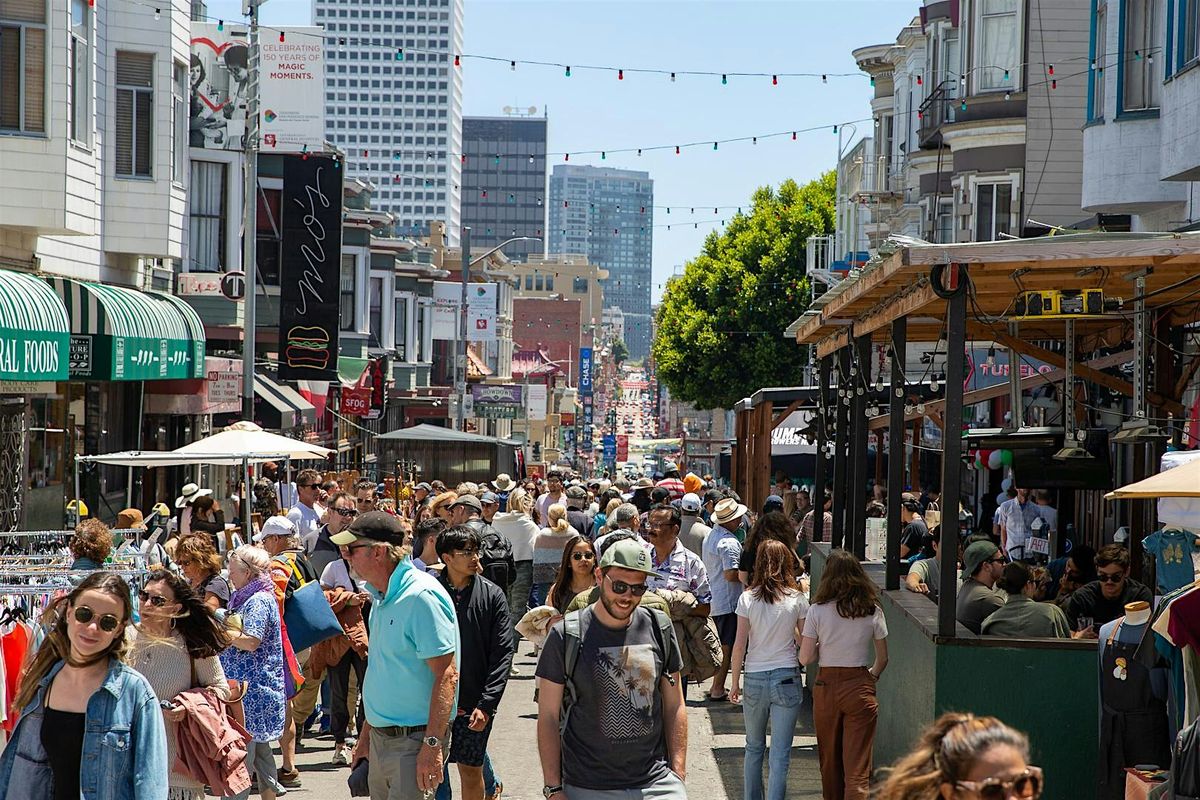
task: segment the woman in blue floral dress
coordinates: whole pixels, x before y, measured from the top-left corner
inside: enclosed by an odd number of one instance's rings
[[[228,566],[230,580],[235,590],[230,599],[227,625],[231,628],[232,646],[221,653],[221,660],[227,679],[241,681],[246,687],[243,702],[246,728],[254,740],[247,745],[247,766],[257,777],[261,800],[273,800],[281,791],[270,743],[282,735],[285,718],[284,665],[279,614],[269,573],[270,557],[261,547],[241,546],[230,555]],[[248,791],[235,797],[244,800],[250,795]]]

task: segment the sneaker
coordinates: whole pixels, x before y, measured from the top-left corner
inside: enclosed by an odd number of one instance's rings
[[[348,750],[353,751],[357,744],[357,737],[348,735],[345,739],[344,744]]]
[[[514,663],[510,667],[509,676],[519,676],[521,673],[518,667]]]
[[[336,746],[332,759],[333,765],[345,766],[349,766],[349,760],[348,749],[345,744]]]

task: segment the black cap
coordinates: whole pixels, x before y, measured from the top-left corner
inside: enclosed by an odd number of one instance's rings
[[[330,541],[337,545],[351,545],[359,540],[364,539],[396,545],[403,545],[406,536],[406,532],[397,518],[390,514],[380,511],[371,511],[356,517],[347,530],[330,537]]]
[[[457,506],[466,506],[477,512],[482,512],[482,505],[478,497],[472,494],[464,494],[456,499],[453,503],[450,504],[449,508],[453,508]]]

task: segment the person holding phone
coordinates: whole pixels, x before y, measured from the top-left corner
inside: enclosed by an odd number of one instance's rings
[[[29,800],[78,800],[83,797],[105,800],[165,800],[168,791],[163,778],[169,771],[163,715],[152,687],[142,675],[123,662],[129,646],[125,633],[133,615],[130,587],[119,575],[97,570],[66,595],[51,602],[42,618],[47,634],[23,676],[12,707],[21,709],[19,720],[0,758],[0,796],[16,795]]]
[[[230,636],[218,622],[206,603],[183,578],[164,568],[150,573],[143,589],[138,592],[141,621],[129,657],[129,664],[148,680],[156,695],[165,720],[168,763],[173,766],[168,778],[171,800],[204,800],[204,785],[187,775],[175,770],[178,726],[187,712],[175,699],[182,691],[201,687],[210,689],[222,700],[228,699],[230,691],[218,654],[230,645]]]

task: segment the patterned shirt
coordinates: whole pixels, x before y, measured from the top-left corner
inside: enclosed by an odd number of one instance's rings
[[[659,561],[652,550],[652,564],[657,574],[648,578],[647,583],[651,589],[683,590],[693,594],[698,604],[709,604],[712,598],[706,569],[702,560],[677,540],[673,549],[664,561]]]

